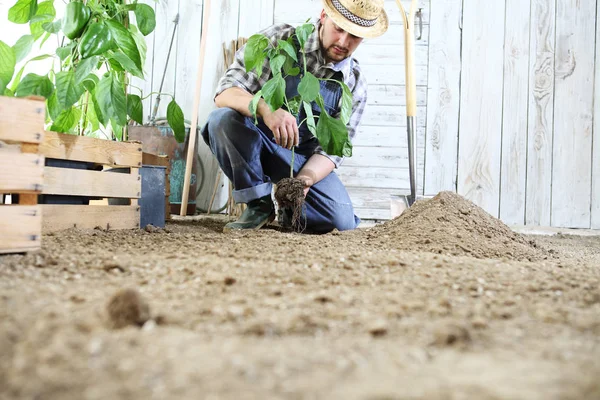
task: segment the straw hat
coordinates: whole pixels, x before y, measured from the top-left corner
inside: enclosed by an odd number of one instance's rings
[[[327,15],[340,27],[346,31],[356,36],[363,38],[374,38],[383,34],[387,31],[389,23],[387,15],[384,10],[384,0],[322,0],[324,9]]]

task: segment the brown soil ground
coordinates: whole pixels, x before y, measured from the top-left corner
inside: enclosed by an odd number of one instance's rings
[[[600,237],[525,237],[515,234],[498,221],[458,196],[443,193],[433,201],[418,203],[397,220],[372,228],[317,236],[280,232],[275,226],[256,232],[222,234],[225,219],[214,217],[168,223],[167,229],[126,231],[72,230],[43,237],[43,249],[36,254],[0,256],[0,399],[415,399],[600,399]]]

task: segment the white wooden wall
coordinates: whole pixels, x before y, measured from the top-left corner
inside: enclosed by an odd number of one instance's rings
[[[600,8],[597,0],[496,0],[492,2],[473,0],[436,0],[431,12],[429,67],[425,193],[434,194],[441,190],[456,190],[509,224],[600,229],[600,24]]]

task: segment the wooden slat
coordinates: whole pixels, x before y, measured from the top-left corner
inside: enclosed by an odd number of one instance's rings
[[[410,187],[409,180],[409,174],[408,167],[402,168],[371,167],[369,168],[348,166],[343,165],[335,171],[346,186],[352,186],[359,187],[364,186],[387,189],[392,189],[396,190],[400,193],[409,192]],[[422,173],[422,165],[418,165],[418,182],[421,181]]]
[[[163,166],[168,168],[170,166],[170,162],[168,157],[163,155],[159,155],[143,152],[142,157],[142,164],[144,165],[148,165]]]
[[[45,117],[45,102],[41,100],[27,99],[4,96],[0,96],[0,140],[5,141],[12,141],[32,143],[39,143],[43,140]]]
[[[474,202],[494,216],[498,216],[499,204],[500,170],[500,157],[502,118],[502,104],[503,72],[504,20],[505,6],[505,0],[498,0],[491,2],[482,2],[478,0],[465,0],[463,11],[463,48],[469,51],[463,51],[463,66],[461,80],[460,123],[459,121],[460,137],[458,175],[458,192]]]
[[[83,161],[106,165],[110,166],[137,167],[141,166],[142,158],[142,152],[141,145],[137,143],[118,142],[114,141],[98,139],[90,137],[70,135],[51,132],[46,132],[43,142],[40,145],[40,153],[49,158],[53,158],[77,161]]]
[[[368,85],[368,104],[375,105],[406,106],[406,87],[402,85]],[[424,106],[427,104],[427,86],[417,86],[417,105]]]
[[[595,196],[593,195],[600,192],[600,106],[597,105],[600,103],[600,7],[597,7],[596,26],[596,42],[595,87],[595,95],[594,97],[596,104],[594,112],[594,123],[593,154],[592,187],[591,226],[594,229],[600,229],[600,196]]]
[[[427,115],[427,130],[424,192],[429,195],[444,190],[456,191],[460,88],[461,54],[461,35],[460,22],[462,14],[462,0],[438,0],[431,12],[431,44],[429,50],[429,64],[432,70],[428,80]]]
[[[349,166],[358,166],[367,168],[374,167],[399,167],[401,168],[408,167],[408,151],[407,147],[402,148],[398,147],[393,148],[389,147],[371,147],[355,146],[353,149],[353,153],[352,157],[346,158],[343,164]],[[417,161],[419,165],[423,165],[424,153],[424,148],[421,146],[417,148]]]
[[[405,64],[404,57],[404,46],[401,41],[399,45],[378,45],[365,42],[358,47],[354,53],[353,56],[359,61],[360,65],[396,65],[400,66]],[[415,65],[424,66],[428,65],[428,46],[415,46]]]
[[[391,199],[392,196],[397,195],[402,191],[396,189],[384,188],[358,187],[347,187],[347,190],[352,201],[353,207],[376,209],[390,209]]]
[[[268,27],[273,24],[274,6],[274,0],[245,0],[239,2],[238,36],[249,38],[252,35]]]
[[[369,84],[376,84],[405,85],[405,80],[404,65],[366,65],[360,64],[361,71],[365,76]],[[427,66],[415,66],[415,72],[416,82],[418,86],[427,86],[428,68]]]
[[[532,8],[530,38],[530,79],[528,131],[526,221],[526,225],[533,225],[550,226],[551,177],[552,167],[554,80],[555,19],[556,12],[554,1],[538,0],[532,0]]]
[[[504,62],[503,127],[502,139],[500,205],[500,217],[505,223],[524,225],[525,218],[527,147],[527,127],[529,92],[529,36],[531,13],[530,0],[506,0]]]
[[[105,229],[134,229],[139,228],[140,220],[139,206],[128,206],[60,205],[42,205],[43,221],[42,232],[45,233],[72,228],[91,229],[98,227]]]
[[[0,254],[21,252],[37,250],[41,247],[41,234],[42,218],[40,206],[30,206],[4,205],[0,207]]]
[[[370,208],[354,207],[354,213],[362,220],[391,220],[391,211],[390,207],[386,208]]]
[[[34,193],[40,193],[44,182],[43,171],[44,173],[44,157],[38,154],[22,153],[18,153],[11,151],[4,151],[4,149],[0,149],[0,193],[21,193],[25,192]]]
[[[207,121],[208,115],[214,108],[213,100],[217,82],[225,70],[224,65],[222,45],[238,38],[239,1],[227,0],[211,0],[211,22],[208,27],[204,28],[202,34],[207,34],[208,38],[204,63],[205,67],[203,73],[199,115],[200,126]],[[204,177],[203,182],[203,189],[196,200],[199,208],[206,209],[210,202],[213,186],[218,174],[219,168],[215,158],[202,138],[197,144],[199,154],[203,164]],[[228,197],[228,189],[223,184],[218,191],[215,200],[215,204],[224,204]]]
[[[353,144],[355,146],[388,147],[394,147],[407,148],[407,133],[405,127],[383,126],[376,126],[360,125],[357,134],[354,139]],[[425,127],[418,127],[416,132],[418,143],[424,143],[425,139]]]
[[[141,186],[140,174],[136,174],[82,170],[66,168],[44,167],[44,183],[43,194],[103,197],[122,198],[140,198]]]
[[[552,181],[552,201],[551,226],[577,228],[590,228],[592,148],[593,105],[594,51],[595,47],[596,5],[594,1],[566,0],[557,0],[555,70],[554,135]]]
[[[387,126],[406,127],[407,123],[406,118],[406,111],[403,107],[393,106],[367,105],[361,121],[361,125],[372,126]],[[426,107],[422,106],[417,106],[416,127],[425,127],[426,123]]]

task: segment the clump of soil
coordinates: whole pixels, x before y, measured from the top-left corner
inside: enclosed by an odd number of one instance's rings
[[[294,178],[283,178],[277,185],[275,193],[275,198],[280,208],[292,210],[292,219],[291,223],[292,227],[300,227],[299,223],[302,215],[302,209],[305,201],[304,194],[304,184],[301,180]]]
[[[130,325],[141,326],[150,318],[150,311],[148,303],[142,297],[139,292],[133,289],[121,289],[112,296],[107,304],[107,311],[111,327],[115,329],[120,329]]]
[[[377,239],[400,250],[424,251],[443,254],[471,256],[477,258],[489,258],[537,261],[548,258],[549,254],[534,242],[513,231],[501,221],[494,217],[472,202],[453,192],[441,192],[430,200],[418,201],[401,215],[395,219],[375,228],[378,232]]]

